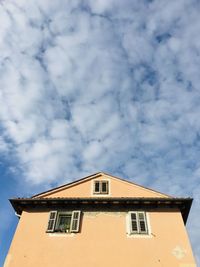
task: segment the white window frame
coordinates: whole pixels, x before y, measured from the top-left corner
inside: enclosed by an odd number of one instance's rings
[[[48,223],[47,230],[46,232],[55,233],[78,233],[80,228],[81,212],[80,210],[75,210],[71,211],[50,211]],[[71,217],[70,225],[70,229],[66,231],[57,231],[56,228],[58,228],[59,220],[59,216],[61,216],[62,215],[70,215]],[[50,222],[52,220],[53,220],[51,229],[50,227],[49,229]],[[54,215],[53,219],[51,219],[52,217],[52,215]]]
[[[110,189],[110,185],[109,180],[94,180],[93,183],[93,194],[96,195],[109,195]],[[102,184],[105,183],[107,184],[107,190],[105,193],[102,189]],[[99,183],[99,191],[95,191],[95,184],[98,183]]]
[[[128,212],[128,221],[129,233],[132,235],[148,235],[149,233],[149,228],[147,219],[147,215],[146,212],[142,211],[132,211]],[[135,215],[135,223],[136,229],[133,229],[132,226],[132,215]],[[141,222],[142,223],[143,223],[145,227],[145,230],[142,230]],[[144,218],[140,218],[141,215]]]

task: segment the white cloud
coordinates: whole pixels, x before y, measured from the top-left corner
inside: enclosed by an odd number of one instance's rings
[[[8,151],[9,148],[8,147],[7,141],[6,143],[2,137],[0,137],[0,153],[4,153]]]

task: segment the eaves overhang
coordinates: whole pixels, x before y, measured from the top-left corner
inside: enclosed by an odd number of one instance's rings
[[[69,208],[77,209],[78,208],[90,210],[127,210],[139,210],[164,211],[175,211],[179,210],[182,215],[185,225],[189,214],[193,199],[191,198],[137,198],[131,197],[111,198],[107,197],[83,198],[72,198],[34,198],[36,199],[28,198],[14,198],[10,199],[10,203],[11,203],[16,213],[20,215],[24,211],[31,211],[38,210],[42,211],[49,210]]]

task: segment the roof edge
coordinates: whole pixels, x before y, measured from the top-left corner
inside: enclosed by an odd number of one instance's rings
[[[191,198],[149,198],[147,197],[143,198],[127,197],[122,198],[73,198],[37,198],[33,199],[29,198],[14,198],[9,200],[15,211],[20,214],[25,210],[34,208],[51,209],[61,207],[66,207],[66,204],[70,206],[71,205],[75,207],[77,205],[84,207],[88,205],[88,207],[98,208],[101,206],[106,207],[110,205],[113,205],[108,207],[119,207],[123,208],[127,207],[132,208],[134,205],[134,208],[152,208],[156,210],[163,209],[172,209],[177,208],[181,212],[185,225],[189,214],[193,199]]]
[[[74,184],[79,183],[85,180],[91,178],[92,180],[92,177],[98,176],[102,174],[102,172],[97,172],[97,173],[90,175],[87,176],[73,181],[59,186],[45,191],[34,195],[30,197],[33,198],[38,197],[38,196],[47,194],[53,191],[59,190],[63,188],[68,186],[72,186]]]

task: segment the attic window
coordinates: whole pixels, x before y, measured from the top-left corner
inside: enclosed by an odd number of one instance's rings
[[[80,218],[81,211],[63,212],[51,211],[49,217],[47,232],[59,232],[66,233],[79,232]]]
[[[108,181],[102,180],[98,181],[94,181],[94,194],[108,194],[109,192],[109,185]]]

